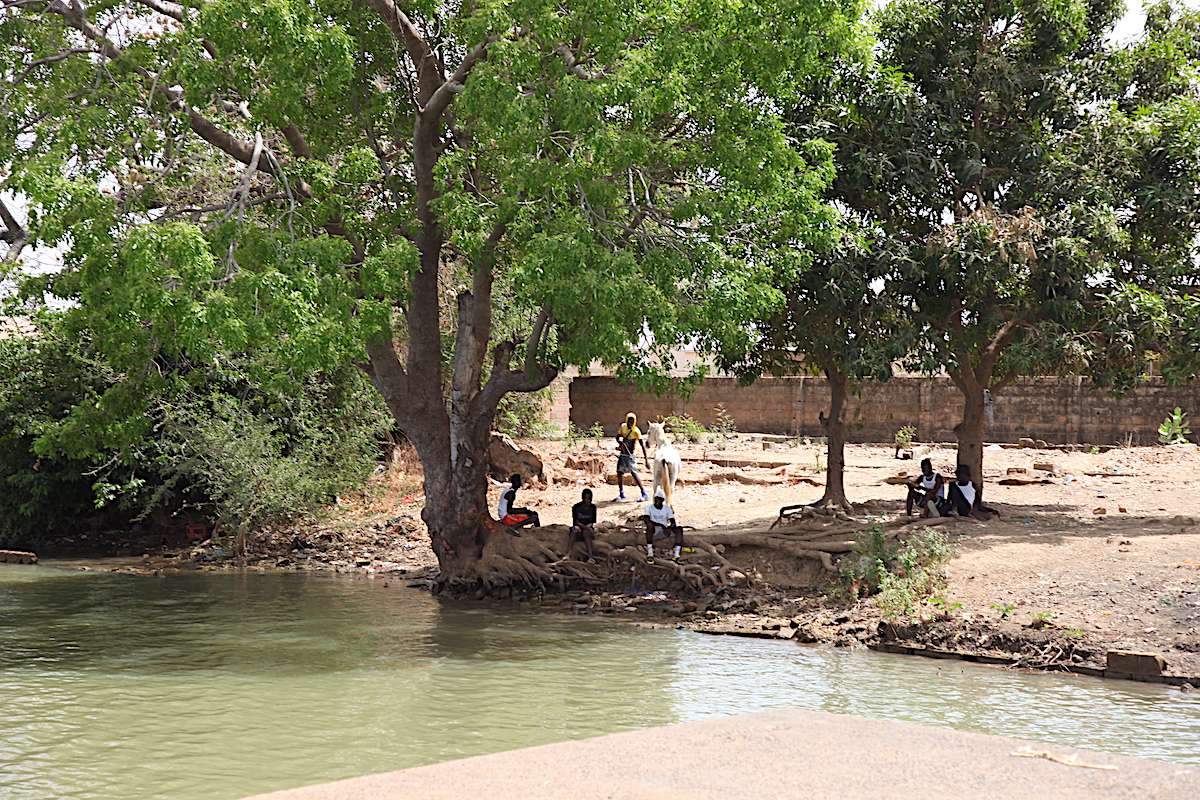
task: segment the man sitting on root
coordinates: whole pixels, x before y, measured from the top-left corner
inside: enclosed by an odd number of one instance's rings
[[[677,524],[673,511],[670,506],[665,504],[665,493],[661,490],[657,490],[654,495],[652,503],[646,507],[643,519],[646,524],[646,543],[647,557],[646,561],[649,565],[654,563],[654,556],[653,543],[656,538],[674,537],[674,550],[673,559],[678,562],[683,544],[683,528]]]
[[[501,523],[512,528],[528,526],[540,527],[540,520],[536,512],[526,508],[519,508],[514,506],[516,499],[516,491],[522,486],[522,480],[520,474],[513,474],[510,479],[510,488],[502,493],[498,505],[497,514]],[[516,530],[511,530],[513,534],[519,536]]]
[[[597,508],[593,501],[593,492],[589,489],[583,489],[581,495],[581,502],[572,506],[572,521],[567,546],[566,560],[570,560],[575,543],[581,539],[584,542],[587,554],[586,561],[594,562],[593,543],[595,532],[594,528],[597,518]]]

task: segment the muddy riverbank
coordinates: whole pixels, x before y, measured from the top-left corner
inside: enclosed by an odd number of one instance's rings
[[[957,657],[1030,669],[1069,669],[1086,674],[1126,674],[1107,665],[1109,652],[1145,653],[1135,678],[1185,683],[1200,675],[1200,455],[1191,449],[1149,447],[1083,451],[994,448],[986,453],[985,493],[1001,518],[943,526],[956,553],[946,567],[947,585],[934,599],[903,618],[886,620],[870,599],[848,603],[836,580],[817,560],[796,558],[756,545],[718,546],[731,578],[724,584],[695,590],[658,580],[639,568],[618,585],[567,584],[563,593],[517,594],[506,599],[552,609],[697,630]],[[416,479],[388,476],[362,495],[341,499],[335,514],[324,521],[257,537],[244,557],[235,557],[230,541],[220,538],[144,549],[134,539],[88,550],[89,560],[78,560],[81,542],[63,543],[42,555],[43,564],[132,572],[241,569],[355,572],[430,586],[436,561],[419,518],[422,499]],[[737,535],[768,533],[780,506],[817,499],[822,478],[821,447],[741,435],[731,448],[684,446],[685,480],[677,489],[674,506],[695,537],[737,541]],[[550,478],[545,486],[523,491],[522,500],[549,522],[562,522],[584,485],[598,491],[601,524],[635,537],[641,503],[616,501],[604,477],[566,466],[608,456],[602,449],[567,449],[559,442],[537,442]],[[890,448],[858,445],[847,448],[847,490],[851,500],[865,506],[864,514],[882,522],[902,519],[901,487],[886,482],[915,465],[895,459]],[[948,473],[955,457],[952,448],[935,448],[929,453],[937,468]],[[554,527],[538,534],[549,547],[564,549],[565,529]]]

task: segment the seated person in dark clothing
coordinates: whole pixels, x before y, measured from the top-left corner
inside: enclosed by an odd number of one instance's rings
[[[587,561],[594,561],[593,544],[595,533],[594,527],[597,519],[597,508],[593,501],[593,492],[589,489],[584,489],[581,494],[581,502],[574,504],[571,511],[572,519],[567,546],[567,553],[566,558],[570,559],[574,544],[582,538],[587,552]]]
[[[540,520],[537,513],[525,508],[515,507],[516,491],[522,486],[522,480],[520,474],[513,474],[510,479],[511,487],[502,493],[498,506],[497,514],[501,523],[511,527],[535,526],[540,528]]]

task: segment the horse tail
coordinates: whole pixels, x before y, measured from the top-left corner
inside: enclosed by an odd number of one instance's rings
[[[663,481],[663,489],[667,506],[671,504],[674,485],[677,477],[675,463],[670,461],[662,461],[662,467],[664,472]]]

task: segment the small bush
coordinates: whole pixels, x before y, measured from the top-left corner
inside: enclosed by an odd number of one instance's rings
[[[534,392],[515,392],[505,395],[498,406],[492,429],[516,439],[532,439],[549,438],[555,433],[554,426],[548,421],[548,412],[552,399],[552,392],[548,387]]]
[[[867,532],[859,534],[854,548],[843,563],[842,578],[844,591],[853,599],[863,596],[875,596],[875,604],[889,617],[911,614],[918,603],[943,588],[946,581],[944,566],[954,554],[945,534],[935,529],[921,528],[903,545],[893,544],[884,533],[881,525],[875,523]]]
[[[909,448],[914,440],[916,432],[915,426],[907,425],[900,428],[895,434],[894,439],[895,447],[897,451],[905,450]]]
[[[670,433],[675,442],[698,443],[708,441],[708,429],[689,415],[682,415],[672,415],[665,418],[664,423],[666,428]]]
[[[1181,408],[1176,407],[1173,412],[1166,417],[1158,429],[1160,442],[1164,444],[1182,444],[1188,442],[1187,435],[1191,433],[1190,429],[1187,424],[1186,414],[1182,412]]]
[[[718,404],[715,410],[716,422],[710,429],[711,437],[711,441],[724,448],[738,431],[733,418],[726,409],[723,404]]]

